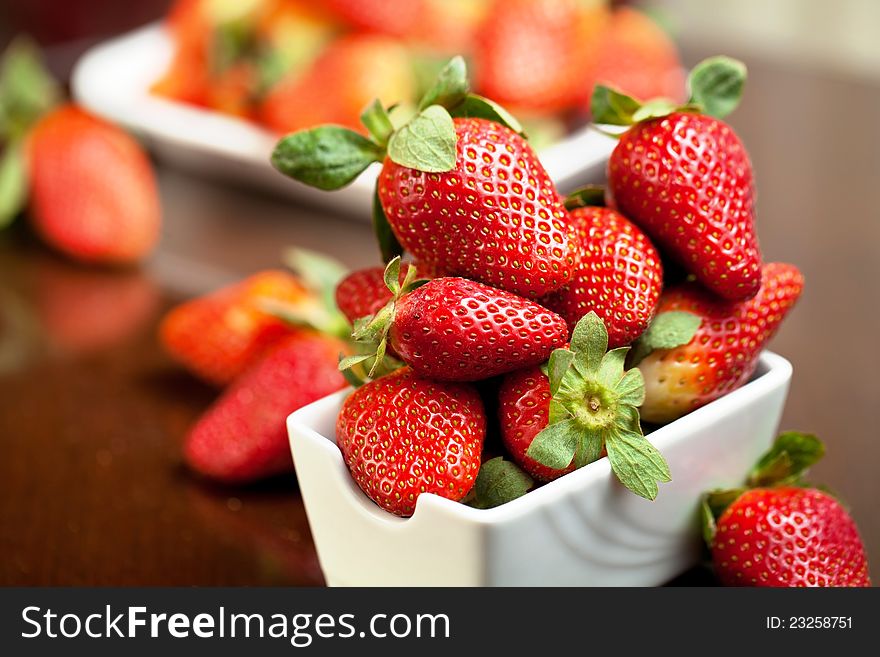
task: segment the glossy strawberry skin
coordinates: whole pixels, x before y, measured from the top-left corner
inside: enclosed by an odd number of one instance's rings
[[[498,393],[499,405],[498,412],[502,442],[513,460],[526,472],[535,479],[544,482],[553,480],[575,469],[573,462],[567,469],[558,470],[550,468],[538,462],[526,454],[529,447],[537,434],[547,426],[549,419],[549,406],[552,396],[550,390],[549,380],[539,367],[529,367],[510,373],[502,379]]]
[[[220,386],[228,384],[246,369],[270,346],[282,337],[295,331],[289,325],[264,310],[261,304],[267,300],[294,305],[310,301],[308,293],[295,276],[281,270],[268,270],[252,275],[243,281],[181,304],[170,311],[162,320],[159,330],[160,341],[171,356],[193,373],[209,383]]]
[[[679,348],[654,351],[638,365],[645,379],[646,399],[640,414],[645,421],[659,423],[670,421],[723,395],[744,384],[754,372],[761,350],[799,298],[803,288],[803,277],[795,266],[781,263],[769,263],[763,267],[763,284],[755,298],[740,302],[726,301],[713,296],[694,283],[686,283],[665,291],[661,296],[658,313],[676,310],[692,312],[704,319],[690,343]]]
[[[64,105],[41,118],[29,133],[28,144],[31,218],[38,232],[54,248],[79,261],[106,264],[130,264],[141,260],[150,253],[158,240],[161,224],[161,207],[152,165],[140,145],[121,129],[72,105]]]
[[[366,384],[356,390],[346,399],[337,421],[337,442],[347,466],[360,488],[381,507],[397,516],[410,516],[414,513],[417,499],[421,493],[433,493],[455,501],[462,499],[472,488],[479,470],[486,427],[486,418],[482,402],[476,388],[469,384],[436,382],[418,377],[410,368],[403,368]]]
[[[295,410],[344,387],[346,382],[338,370],[338,354],[345,351],[345,345],[338,340],[312,332],[299,331],[278,341],[227,389],[195,425],[185,440],[184,459],[192,469],[209,478],[228,483],[245,483],[293,470],[285,423],[286,417]]]
[[[738,300],[754,297],[761,282],[761,258],[754,223],[754,188],[752,168],[744,146],[730,127],[719,119],[691,112],[675,112],[667,116],[636,124],[621,137],[609,160],[608,181],[615,208],[641,227],[661,249],[677,260],[709,290],[725,299]]]
[[[467,381],[481,380],[520,368],[545,362],[552,351],[565,343],[569,334],[562,318],[539,305],[510,293],[462,278],[445,277],[433,280],[401,298],[397,303],[389,335],[390,344],[401,359],[420,375],[436,380]]]
[[[572,331],[578,320],[591,311],[595,311],[604,322],[609,335],[609,349],[629,345],[646,329],[655,312],[663,282],[663,269],[658,251],[640,229],[614,210],[601,207],[577,208],[570,213],[573,226],[577,229],[580,264],[570,283],[541,300],[542,304],[561,315]]]
[[[712,556],[717,573],[723,584],[731,586],[790,587],[869,587],[870,583],[866,553],[854,522],[843,507],[830,495],[817,490],[794,487],[767,488],[746,491],[724,511],[716,523],[716,533],[712,543]]]
[[[454,119],[457,139],[457,162],[454,170],[444,173],[426,173],[398,165],[386,158],[378,183],[381,203],[390,224],[401,245],[419,261],[455,276],[464,276],[530,298],[538,298],[560,287],[570,280],[575,268],[576,238],[558,192],[528,143],[510,129],[484,119]]]

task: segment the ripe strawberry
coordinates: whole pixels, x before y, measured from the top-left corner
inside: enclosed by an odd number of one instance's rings
[[[593,311],[576,324],[569,348],[557,349],[552,354],[546,369],[531,367],[509,374],[502,380],[498,394],[501,437],[513,460],[535,479],[549,481],[597,460],[607,453],[613,471],[625,486],[642,497],[654,499],[658,493],[657,483],[671,481],[668,466],[662,456],[642,434],[637,407],[643,401],[644,389],[641,374],[637,369],[624,370],[624,360],[629,347],[614,349],[606,353],[608,338],[603,322]]]
[[[402,44],[391,38],[375,35],[350,35],[331,43],[304,73],[296,72],[279,82],[266,96],[259,111],[260,118],[269,127],[279,133],[287,133],[329,122],[359,130],[359,117],[365,106],[377,97],[387,104],[412,101],[416,93],[416,82],[408,53]]]
[[[553,349],[564,344],[569,333],[563,319],[535,303],[501,290],[463,278],[445,277],[432,280],[410,292],[407,279],[393,290],[394,298],[369,321],[355,329],[353,337],[380,343],[379,354],[383,354],[387,346],[419,375],[435,380],[462,381],[480,380],[546,361]],[[386,271],[386,279],[397,281],[396,269],[400,260],[394,259]]]
[[[230,382],[257,359],[269,346],[294,330],[288,324],[263,309],[265,301],[286,303],[296,306],[316,303],[296,277],[286,272],[269,270],[255,274],[236,284],[184,303],[171,310],[162,321],[159,330],[160,339],[168,353],[192,372],[206,381],[221,386]]]
[[[571,331],[582,317],[593,309],[604,322],[609,334],[609,346],[613,348],[628,345],[644,332],[655,312],[663,280],[663,272],[659,254],[645,235],[622,215],[610,209],[601,207],[583,207],[571,211],[572,223],[578,232],[580,268],[575,274],[571,282],[541,300],[542,304],[563,316]]]
[[[360,30],[401,37],[411,35],[424,15],[424,0],[324,0],[324,7],[339,19]]]
[[[644,13],[628,7],[619,7],[613,12],[601,41],[595,75],[597,82],[610,86],[642,101],[658,97],[667,98],[677,103],[682,103],[686,100],[684,71],[675,44],[666,32]]]
[[[480,465],[480,457],[485,436],[486,419],[481,399],[475,388],[469,384],[433,382],[419,377],[409,368],[403,368],[375,380],[354,391],[346,400],[337,420],[337,442],[347,466],[360,488],[381,507],[398,516],[412,516],[418,496],[424,493],[433,493],[456,501],[462,499],[473,487]]]
[[[42,117],[30,132],[28,148],[31,217],[37,230],[49,244],[74,259],[95,263],[129,264],[140,260],[150,252],[158,240],[161,221],[161,210],[155,178],[150,162],[137,142],[120,129],[72,105],[64,105]]]
[[[803,277],[795,266],[781,263],[769,263],[763,267],[762,285],[757,295],[750,300],[734,302],[716,298],[694,283],[685,283],[665,291],[661,296],[657,316],[658,320],[668,311],[683,311],[696,315],[701,321],[693,336],[684,344],[671,349],[657,349],[637,364],[645,378],[646,396],[641,410],[642,418],[655,423],[669,422],[729,392],[745,383],[753,373],[762,349],[799,298],[803,287]]]
[[[489,14],[477,36],[474,55],[476,88],[484,95],[504,104],[538,113],[556,112],[576,107],[588,98],[598,56],[600,40],[609,14],[603,3],[590,0],[499,0],[493,4]]]
[[[276,343],[229,387],[197,423],[186,438],[185,458],[190,467],[208,477],[228,483],[244,483],[293,470],[285,425],[285,418],[295,410],[344,387],[345,382],[337,367],[338,354],[346,348],[340,340],[309,331],[296,331]]]
[[[339,309],[351,323],[360,318],[374,315],[392,299],[393,293],[385,283],[384,277],[385,267],[377,266],[353,272],[346,276],[336,287],[335,296],[336,302]],[[400,269],[399,278],[399,283],[403,284],[411,264],[403,264]],[[420,270],[418,276],[422,275]]]
[[[509,128],[485,119],[457,119],[453,120],[457,137],[455,169],[447,172],[428,173],[397,164],[387,157],[379,177],[378,190],[384,212],[400,244],[421,262],[436,266],[453,275],[465,276],[526,297],[538,298],[560,287],[570,280],[574,270],[576,238],[558,192],[528,143]]]
[[[704,534],[711,550],[716,572],[723,584],[731,586],[788,587],[870,587],[866,553],[856,526],[844,507],[828,493],[815,489],[802,481],[802,474],[823,455],[824,449],[818,439],[811,435],[789,432],[781,435],[751,473],[745,489],[709,492],[703,499]]]

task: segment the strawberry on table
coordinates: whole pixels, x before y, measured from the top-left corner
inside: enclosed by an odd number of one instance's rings
[[[305,330],[297,330],[274,344],[235,381],[200,419],[187,436],[184,451],[185,460],[191,468],[209,478],[228,483],[245,483],[293,470],[285,422],[287,416],[295,410],[342,388],[345,382],[337,367],[338,355],[346,351],[346,345],[338,339]]]
[[[553,351],[545,374],[541,368],[533,368],[507,375],[502,382],[499,392],[499,411],[502,439],[512,458],[534,479],[548,481],[597,460],[606,451],[613,471],[620,481],[633,492],[647,499],[654,499],[658,493],[658,483],[671,481],[671,476],[665,459],[644,436],[640,424],[638,407],[644,399],[644,385],[639,369],[624,370],[624,360],[630,348],[624,347],[607,351],[608,335],[602,321],[593,311],[576,324],[569,348]]]
[[[609,346],[613,348],[628,345],[644,332],[654,315],[663,283],[663,269],[658,251],[641,230],[619,213],[608,208],[590,206],[571,209],[571,220],[577,232],[580,264],[571,281],[560,289],[541,300],[542,304],[563,316],[572,331],[578,321],[590,311],[595,311],[604,322],[609,335]]]
[[[634,354],[645,381],[645,400],[641,410],[642,419],[656,423],[669,422],[731,391],[745,383],[754,372],[762,348],[776,332],[782,321],[798,300],[803,288],[803,277],[795,266],[781,263],[769,263],[763,267],[762,284],[756,296],[747,301],[733,302],[715,297],[694,283],[685,283],[667,290],[662,294],[655,323],[667,325],[664,330],[657,331],[650,329],[636,345]],[[678,321],[682,321],[690,328],[684,330],[677,345],[657,344],[656,335],[665,332]]]
[[[480,457],[485,436],[486,420],[482,402],[476,389],[471,384],[435,382],[419,377],[410,368],[403,368],[375,380],[354,391],[345,401],[337,421],[337,442],[346,464],[359,487],[377,504],[395,515],[412,516],[418,496],[424,493],[432,493],[457,501],[465,497],[474,485],[481,463]]]
[[[866,552],[853,519],[835,497],[804,482],[802,478],[807,469],[824,455],[824,446],[815,436],[793,432],[781,434],[750,474],[744,488],[708,492],[703,499],[704,536],[711,551],[716,572],[723,584],[730,586],[784,587],[867,587],[871,585]]]
[[[576,239],[558,191],[526,141],[521,137],[519,124],[507,112],[487,99],[470,94],[463,59],[453,58],[421,100],[418,114],[398,129],[378,101],[366,109],[362,117],[371,138],[334,126],[323,126],[289,135],[276,145],[272,163],[283,173],[320,189],[336,189],[348,184],[373,162],[383,162],[374,207],[375,223],[385,261],[406,248],[418,262],[456,276],[464,276],[530,298],[538,298],[559,288],[571,279],[576,263]]]
[[[756,293],[760,284],[761,255],[755,230],[755,195],[752,169],[747,152],[732,128],[720,119],[736,107],[744,84],[745,68],[741,63],[722,57],[708,59],[694,68],[688,79],[691,96],[688,105],[680,109],[669,100],[652,100],[642,105],[634,99],[599,84],[594,91],[592,109],[594,122],[632,126],[621,136],[608,162],[608,183],[614,207],[642,228],[662,250],[677,260],[703,285],[717,295],[734,300],[749,298]]]

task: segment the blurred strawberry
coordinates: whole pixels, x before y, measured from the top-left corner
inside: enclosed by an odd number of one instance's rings
[[[675,44],[666,32],[644,13],[622,6],[613,13],[602,40],[595,77],[597,82],[610,86],[642,101],[657,97],[667,98],[677,103],[682,103],[686,100],[685,73]]]
[[[355,28],[363,31],[400,37],[411,35],[416,29],[423,16],[424,0],[324,0],[323,5],[337,18]]]
[[[340,340],[305,330],[297,330],[273,346],[224,393],[196,424],[185,441],[185,458],[190,467],[207,477],[229,483],[244,483],[292,470],[293,466],[285,426],[285,418],[295,410],[344,387],[346,383],[337,366],[339,354],[345,351],[345,345]]]
[[[243,118],[249,118],[252,112],[254,97],[259,86],[259,72],[252,62],[242,61],[236,63],[225,70],[212,80],[205,96],[205,102],[212,108],[225,113]]]
[[[478,31],[489,12],[490,4],[487,0],[423,0],[423,16],[410,35],[415,40],[444,53],[456,53],[468,56],[472,52]]]
[[[31,217],[37,230],[49,244],[71,257],[85,262],[123,264],[139,261],[150,252],[158,240],[161,221],[160,201],[151,163],[138,143],[122,130],[72,105],[65,105],[44,116],[30,132],[27,151],[29,167]]]
[[[282,337],[295,331],[290,325],[265,310],[264,303],[269,302],[289,304],[295,307],[317,303],[295,276],[286,272],[270,270],[255,274],[241,282],[179,305],[166,315],[159,328],[160,340],[170,355],[200,378],[217,385],[226,385],[250,365],[271,345]]]
[[[165,72],[150,88],[153,93],[189,103],[200,105],[206,104],[209,85],[208,45],[210,38],[210,24],[203,8],[204,0],[177,0],[169,11],[165,21],[165,26],[174,45],[175,50],[168,68]]]
[[[280,133],[290,132],[324,123],[333,123],[363,131],[359,121],[360,114],[373,99],[378,98],[386,105],[413,100],[416,90],[416,85],[408,51],[400,43],[387,37],[366,35],[350,35],[331,44],[302,76],[292,76],[283,80],[267,94],[259,111],[260,118],[268,127]]]
[[[583,104],[590,95],[590,82],[593,78],[602,34],[607,21],[607,8],[602,0],[498,0],[494,4],[478,35],[474,54],[475,86],[480,93],[502,104],[518,109],[540,113],[564,110]]]

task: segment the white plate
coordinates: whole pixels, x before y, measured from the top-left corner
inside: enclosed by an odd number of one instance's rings
[[[272,168],[268,160],[278,136],[253,123],[212,111],[161,98],[149,93],[150,86],[168,67],[173,51],[172,39],[158,22],[97,46],[87,52],[75,66],[71,83],[74,98],[81,104],[93,112],[125,126],[142,135],[162,157],[179,165],[226,178],[249,182],[281,191],[292,197],[325,204],[368,218],[373,188],[379,165],[373,165],[350,186],[333,193],[321,192],[286,178]],[[561,191],[568,191],[586,182],[601,182],[604,177],[604,165],[615,144],[614,140],[590,128],[586,127],[540,152],[540,159]]]
[[[605,457],[497,508],[482,511],[429,493],[418,497],[414,515],[406,520],[386,512],[367,498],[351,477],[335,442],[336,417],[348,390],[328,396],[291,414],[287,424],[300,488],[318,554],[328,584],[355,586],[453,585],[515,586],[548,585],[649,586],[664,583],[696,563],[699,557],[698,500],[703,490],[739,485],[750,467],[772,442],[780,420],[792,372],[788,360],[765,351],[753,380],[735,391],[651,433],[649,438],[669,462],[673,481],[662,485],[653,503],[630,493],[615,478]]]

